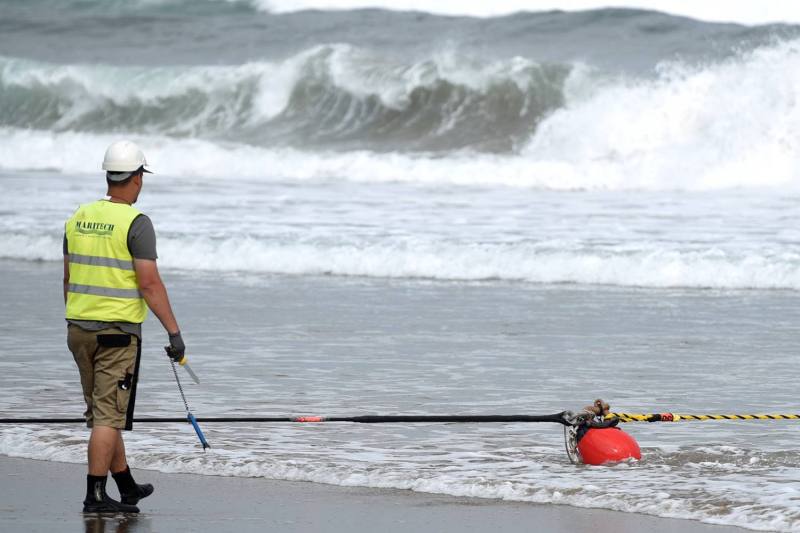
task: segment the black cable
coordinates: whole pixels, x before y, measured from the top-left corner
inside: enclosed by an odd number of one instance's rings
[[[370,415],[347,417],[320,417],[316,416],[294,417],[197,417],[195,421],[206,423],[268,423],[305,422],[309,423],[322,422],[347,422],[372,424],[377,423],[497,423],[504,422],[508,423],[519,422],[529,423],[538,422],[551,422],[569,425],[562,412],[549,415]],[[0,418],[0,424],[36,424],[85,423],[84,418],[54,418]],[[137,423],[186,423],[188,419],[181,417],[145,417],[133,419]]]

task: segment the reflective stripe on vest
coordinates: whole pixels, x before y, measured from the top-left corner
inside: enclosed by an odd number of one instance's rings
[[[138,289],[118,289],[86,285],[72,284],[71,282],[68,286],[68,292],[101,296],[105,296],[119,298],[133,298],[137,299],[143,297]]]
[[[68,248],[69,280],[67,296],[66,317],[70,319],[113,322],[142,323],[146,317],[147,307],[139,290],[133,260],[127,245],[127,239],[131,224],[141,213],[130,205],[101,200],[81,207],[67,222],[65,230]]]
[[[70,263],[82,264],[98,266],[104,266],[126,270],[134,270],[133,261],[124,261],[112,258],[91,256],[76,254],[69,254],[68,257]]]

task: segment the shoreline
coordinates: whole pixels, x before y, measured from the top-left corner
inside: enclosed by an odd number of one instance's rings
[[[0,530],[10,532],[68,530],[141,532],[210,530],[220,532],[278,530],[288,532],[336,532],[379,531],[387,533],[413,531],[461,532],[472,531],[514,532],[535,530],[556,533],[623,533],[627,532],[674,533],[730,533],[746,531],[741,528],[711,525],[689,520],[664,518],[599,509],[586,509],[550,504],[536,504],[420,493],[405,490],[334,486],[315,483],[187,474],[171,474],[133,469],[137,481],[154,483],[156,490],[153,496],[140,502],[141,513],[137,516],[84,516],[80,511],[84,492],[85,466],[81,464],[53,462],[0,456],[0,485],[5,496],[0,504]],[[116,487],[109,476],[109,494],[117,499]]]

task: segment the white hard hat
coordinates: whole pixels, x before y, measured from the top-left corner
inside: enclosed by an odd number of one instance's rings
[[[147,163],[142,150],[134,143],[130,141],[125,140],[112,143],[106,150],[102,165],[102,169],[113,173],[134,172],[140,168],[144,167]],[[145,173],[151,171],[144,169]],[[126,175],[121,179],[126,179]]]

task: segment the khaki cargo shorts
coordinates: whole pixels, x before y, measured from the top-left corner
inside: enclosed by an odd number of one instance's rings
[[[68,324],[68,346],[73,355],[79,371],[83,393],[87,408],[84,415],[89,428],[95,425],[128,430],[132,429],[133,415],[141,352],[139,339],[117,328],[110,328],[97,331],[87,331],[73,324]]]

